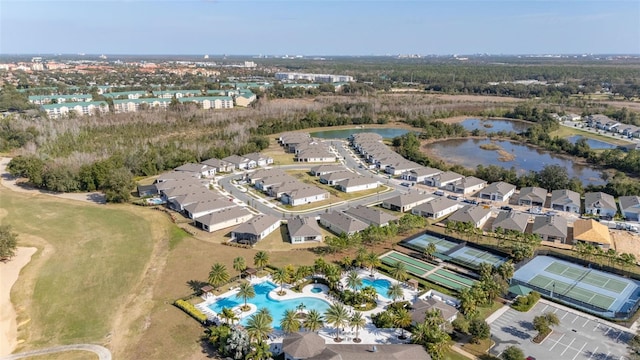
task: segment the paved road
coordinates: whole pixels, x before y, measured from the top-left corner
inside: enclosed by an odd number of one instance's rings
[[[317,209],[306,211],[297,211],[294,209],[288,210],[265,200],[264,198],[257,199],[246,192],[248,186],[244,185],[239,187],[233,184],[231,180],[241,178],[242,174],[230,174],[218,179],[217,182],[225,191],[246,204],[265,214],[269,214],[277,217],[297,215],[308,216],[317,216],[325,212],[327,208],[334,210],[343,210],[351,206],[366,205],[379,202],[392,197],[396,196],[401,193],[406,193],[408,189],[400,185],[400,181],[393,179],[389,179],[386,175],[376,173],[365,168],[360,168],[361,162],[350,149],[348,149],[346,141],[333,140],[329,141],[339,155],[343,158],[342,162],[344,166],[350,170],[363,176],[379,177],[380,183],[385,184],[394,190],[377,195],[373,195],[360,199],[347,202],[343,201]],[[278,166],[278,168],[284,170],[308,170],[312,167],[321,164],[294,164]]]
[[[87,351],[95,353],[99,358],[99,360],[111,360],[112,358],[111,352],[106,348],[102,346],[91,344],[75,344],[69,345],[59,346],[13,354],[2,357],[0,357],[0,360],[8,360],[19,359],[48,354],[71,351]]]

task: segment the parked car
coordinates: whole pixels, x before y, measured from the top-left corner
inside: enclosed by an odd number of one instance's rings
[[[400,184],[401,186],[410,187],[411,185],[411,184],[407,182],[404,182]]]
[[[512,211],[513,209],[512,207],[508,206],[501,206],[500,208],[501,210]]]
[[[452,195],[448,195],[447,198],[453,200],[458,200],[458,196]]]
[[[463,202],[469,204],[477,205],[479,203],[475,200],[469,199],[464,199]]]
[[[434,192],[434,195],[441,196],[445,195],[444,194],[444,192],[439,190],[438,190]]]

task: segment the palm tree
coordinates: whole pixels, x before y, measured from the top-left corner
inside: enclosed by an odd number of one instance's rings
[[[263,312],[257,312],[250,316],[247,321],[246,329],[250,337],[256,341],[260,342],[268,336],[273,330],[272,325],[271,326],[272,320],[270,314]]]
[[[437,331],[434,331],[429,342],[426,347],[429,354],[433,360],[440,360],[444,359],[445,353],[449,350],[451,345],[450,342],[451,338],[447,333],[443,331],[438,329]]]
[[[233,325],[233,324],[238,318],[231,308],[224,307],[220,313],[218,315],[225,323]]]
[[[249,309],[247,306],[247,299],[250,299],[255,297],[255,290],[251,284],[247,282],[242,282],[239,287],[239,290],[236,296],[242,298],[244,301],[244,306],[242,307],[242,311],[248,311]]]
[[[283,284],[289,281],[287,272],[283,269],[278,269],[272,274],[272,278],[276,283],[280,285],[280,290],[277,295],[283,295],[286,293],[283,288]]]
[[[414,326],[412,333],[411,342],[415,344],[423,344],[423,346],[425,342],[428,338],[431,331],[431,327],[425,323],[419,323]]]
[[[397,261],[392,266],[390,272],[391,276],[396,280],[400,282],[404,282],[407,279],[408,275],[406,268],[406,266],[403,262]]]
[[[336,329],[336,338],[334,338],[334,341],[339,342],[343,340],[340,337],[340,329],[345,327],[348,324],[350,316],[345,306],[339,303],[336,303],[331,305],[326,311],[324,317],[327,323],[334,326]]]
[[[299,320],[297,318],[297,312],[293,310],[286,310],[280,322],[280,327],[284,332],[288,334],[296,332],[299,330],[301,325]]]
[[[357,251],[355,260],[354,261],[354,265],[358,267],[362,267],[365,266],[367,253],[366,248],[362,247],[359,247]]]
[[[474,295],[470,288],[466,288],[459,291],[458,298],[460,301],[460,309],[462,313],[467,319],[471,319],[476,315],[477,311],[477,300]]]
[[[502,279],[506,282],[509,282],[512,277],[513,277],[514,273],[514,266],[511,260],[508,260],[500,265],[497,269],[497,272]]]
[[[380,266],[381,262],[379,258],[375,252],[371,251],[372,252],[367,253],[365,261],[366,261],[366,264],[369,268],[372,276],[374,275],[374,271],[376,267]]]
[[[316,258],[314,261],[313,270],[315,274],[323,274],[327,265],[323,258]]]
[[[258,270],[261,270],[269,264],[269,255],[267,252],[263,251],[258,251],[254,256],[254,265],[260,269]]]
[[[404,328],[410,326],[412,321],[411,316],[408,310],[404,308],[400,308],[395,312],[394,317],[394,325],[399,328],[400,328],[402,332],[401,335],[400,339],[405,339]]]
[[[355,292],[357,292],[362,286],[362,280],[357,272],[358,271],[352,271],[348,273],[346,280],[346,285]]]
[[[423,255],[428,259],[433,259],[434,255],[437,251],[437,248],[435,244],[434,243],[430,243],[425,247]]]
[[[311,309],[307,314],[306,318],[303,322],[303,326],[309,331],[316,332],[321,329],[324,325],[323,318],[321,314],[315,309]]]
[[[242,272],[246,269],[246,263],[244,258],[242,257],[236,257],[233,261],[233,269],[239,272],[239,280],[242,276]]]
[[[210,271],[208,280],[210,284],[214,286],[218,290],[219,286],[229,281],[229,275],[224,265],[219,263],[215,263],[212,267]]]
[[[360,340],[358,336],[359,334],[359,329],[363,328],[366,324],[366,320],[363,316],[361,312],[357,311],[355,311],[355,312],[351,317],[349,321],[349,325],[353,328],[355,328],[355,338],[352,340],[356,343],[357,343],[361,342],[361,338]]]
[[[404,292],[401,285],[398,283],[394,284],[393,284],[388,288],[386,296],[394,301],[392,302],[396,302],[399,298],[404,296]]]
[[[334,288],[336,284],[340,279],[341,273],[340,269],[337,265],[331,264],[327,264],[325,267],[324,273],[327,280],[332,288]]]
[[[273,322],[273,318],[270,313],[270,311],[266,308],[261,308],[257,310],[256,314],[260,314],[268,319],[270,323]]]
[[[257,360],[267,360],[271,359],[273,355],[270,350],[270,346],[267,342],[263,341],[259,341],[252,344],[251,352],[247,353],[246,359]]]

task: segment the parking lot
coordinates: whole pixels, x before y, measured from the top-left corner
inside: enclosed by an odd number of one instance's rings
[[[531,356],[537,359],[572,360],[618,360],[627,358],[627,342],[632,338],[633,334],[616,325],[611,324],[580,312],[563,308],[545,301],[540,301],[534,308],[527,313],[523,313],[510,309],[490,323],[492,338],[496,344],[491,350],[492,354],[498,356],[507,347],[513,345],[520,347],[524,352],[526,356]],[[531,341],[537,333],[533,328],[533,318],[547,312],[554,312],[560,321],[560,325],[553,327],[553,332],[540,344],[536,344]]]

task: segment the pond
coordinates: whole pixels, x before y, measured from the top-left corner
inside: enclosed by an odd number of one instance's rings
[[[582,138],[585,138],[590,148],[595,150],[602,149],[613,149],[617,148],[617,145],[599,140],[587,137],[583,137],[582,135],[574,135],[569,137],[568,136],[567,140],[574,144],[579,140]]]
[[[491,143],[489,139],[453,139],[436,142],[428,145],[428,150],[441,159],[446,159],[447,164],[458,164],[468,168],[474,169],[480,164],[485,166],[495,165],[507,168],[514,167],[520,175],[530,171],[539,171],[546,165],[559,165],[566,168],[570,177],[577,177],[585,184],[601,185],[606,183],[601,177],[602,172],[587,166],[574,164],[572,160],[555,155],[547,151],[528,146],[507,141],[493,141],[494,144],[500,147],[513,158],[508,161],[500,161],[501,156],[498,151],[480,149],[481,145]]]
[[[403,135],[407,133],[412,130],[407,129],[397,128],[358,128],[335,130],[330,130],[314,132],[309,134],[313,137],[325,139],[346,139],[350,136],[357,133],[375,133],[380,135],[386,139],[391,139]]]
[[[501,131],[521,133],[526,131],[531,125],[529,123],[521,121],[490,119],[486,119],[468,118],[459,123],[461,125],[467,130],[471,131],[477,129],[482,130],[488,133],[496,133]]]

